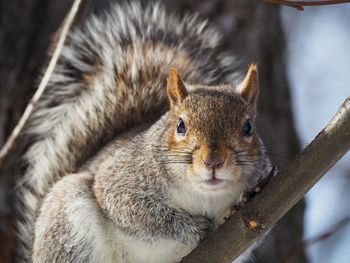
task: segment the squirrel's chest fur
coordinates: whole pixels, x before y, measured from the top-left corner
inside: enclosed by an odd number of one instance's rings
[[[163,239],[155,241],[152,243],[146,242],[128,237],[123,235],[124,234],[119,233],[119,238],[123,243],[123,248],[127,255],[124,259],[127,260],[124,262],[141,263],[171,263],[180,262],[183,257],[193,250],[196,245],[188,245],[177,242],[179,241]]]
[[[197,245],[191,244],[185,244],[175,240],[162,238],[151,241],[145,241],[137,237],[131,236],[121,231],[119,227],[109,220],[106,217],[94,200],[91,187],[93,179],[91,175],[83,174],[74,174],[66,177],[55,186],[43,205],[43,209],[50,213],[51,218],[43,217],[39,217],[37,225],[37,240],[43,240],[46,244],[50,244],[50,239],[45,236],[40,236],[40,232],[44,233],[48,227],[54,232],[69,224],[70,235],[75,239],[61,240],[56,241],[64,243],[69,248],[71,243],[74,244],[71,252],[67,251],[67,253],[73,253],[72,258],[79,262],[83,262],[81,257],[79,244],[83,247],[89,246],[92,250],[87,256],[89,262],[97,262],[110,263],[114,262],[127,263],[170,263],[179,262],[183,256],[188,254]],[[221,197],[202,199],[198,197],[191,198],[190,194],[184,189],[180,190],[172,190],[172,196],[169,200],[169,204],[196,213],[201,213],[207,215],[217,215],[216,225],[221,224],[224,216],[224,210],[233,202]],[[65,218],[63,222],[60,213],[65,213]],[[43,249],[51,250],[49,246]],[[186,207],[181,206],[186,203]],[[75,258],[74,253],[77,253]]]
[[[214,194],[202,193],[194,191],[188,185],[184,185],[174,189],[169,190],[169,199],[168,203],[169,205],[177,208],[182,209],[191,214],[196,215],[203,215],[208,217],[213,218],[215,226],[217,226],[223,223],[226,217],[230,215],[231,209],[234,204],[238,202],[241,195],[242,191],[241,187],[239,185],[230,192],[230,194]]]

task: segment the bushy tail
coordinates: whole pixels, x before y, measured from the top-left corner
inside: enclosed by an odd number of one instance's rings
[[[68,40],[48,87],[23,132],[29,145],[23,157],[25,172],[18,194],[20,201],[21,218],[17,221],[19,261],[31,262],[32,247],[34,236],[34,225],[42,200],[53,184],[66,174],[74,172],[103,145],[116,135],[134,126],[147,122],[160,116],[166,109],[167,105],[165,88],[166,76],[171,67],[176,67],[186,81],[208,84],[234,81],[236,76],[232,58],[224,55],[217,51],[218,36],[213,29],[208,27],[206,23],[193,16],[186,16],[179,19],[168,14],[157,4],[144,8],[137,2],[122,6],[115,6],[109,14],[102,18],[93,17],[82,29],[71,34]]]

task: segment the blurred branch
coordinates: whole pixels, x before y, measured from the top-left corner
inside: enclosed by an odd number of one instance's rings
[[[328,239],[338,231],[346,226],[350,223],[350,216],[344,218],[338,222],[329,230],[311,239],[306,240],[299,245],[301,246],[299,246],[286,256],[286,257],[282,262],[286,263],[290,262],[299,254],[315,243]]]
[[[254,241],[286,214],[335,163],[350,149],[350,98],[348,98],[339,109],[337,113],[330,122],[302,152],[279,175],[275,177],[263,188],[261,192],[244,205],[230,218],[205,240],[183,260],[184,263],[197,262],[205,263],[218,262],[227,263],[231,262],[247,249]]]
[[[350,3],[350,0],[333,0],[325,1],[327,0],[321,1],[297,1],[279,0],[262,0],[263,2],[272,4],[289,6],[297,9],[301,11],[303,11],[305,6],[315,6],[330,5],[337,4]]]
[[[10,152],[14,146],[17,139],[20,133],[36,106],[39,100],[46,88],[49,80],[55,67],[66,39],[69,31],[72,25],[80,6],[82,0],[74,0],[74,1],[70,10],[62,24],[59,37],[55,48],[54,49],[52,56],[43,76],[38,88],[25,110],[19,121],[14,129],[3,146],[0,151],[0,172],[4,165],[6,157]]]

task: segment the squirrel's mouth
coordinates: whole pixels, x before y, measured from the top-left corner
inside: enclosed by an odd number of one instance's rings
[[[202,187],[205,191],[212,192],[220,191],[226,189],[226,188],[228,184],[228,180],[223,179],[219,179],[214,177],[213,178],[205,180],[202,180],[200,186],[201,184],[201,189]]]
[[[215,178],[217,177],[214,177],[210,179],[203,181],[207,184],[212,185],[217,185],[224,182],[225,180],[226,182],[226,180]]]
[[[201,189],[202,187],[202,190],[209,191],[209,192],[222,190],[227,188],[227,186],[231,185],[233,178],[229,173],[230,172],[224,169],[210,169],[204,168],[206,169],[199,169],[195,171],[196,177],[196,182]]]
[[[228,180],[217,178],[217,175],[215,169],[212,170],[211,178],[209,179],[204,180],[204,182],[206,185],[213,186],[218,186],[226,182]]]

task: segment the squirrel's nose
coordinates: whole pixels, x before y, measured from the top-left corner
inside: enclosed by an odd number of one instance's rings
[[[204,159],[203,161],[206,167],[210,169],[218,169],[222,167],[224,163],[224,160],[215,158],[212,158],[208,159]]]

